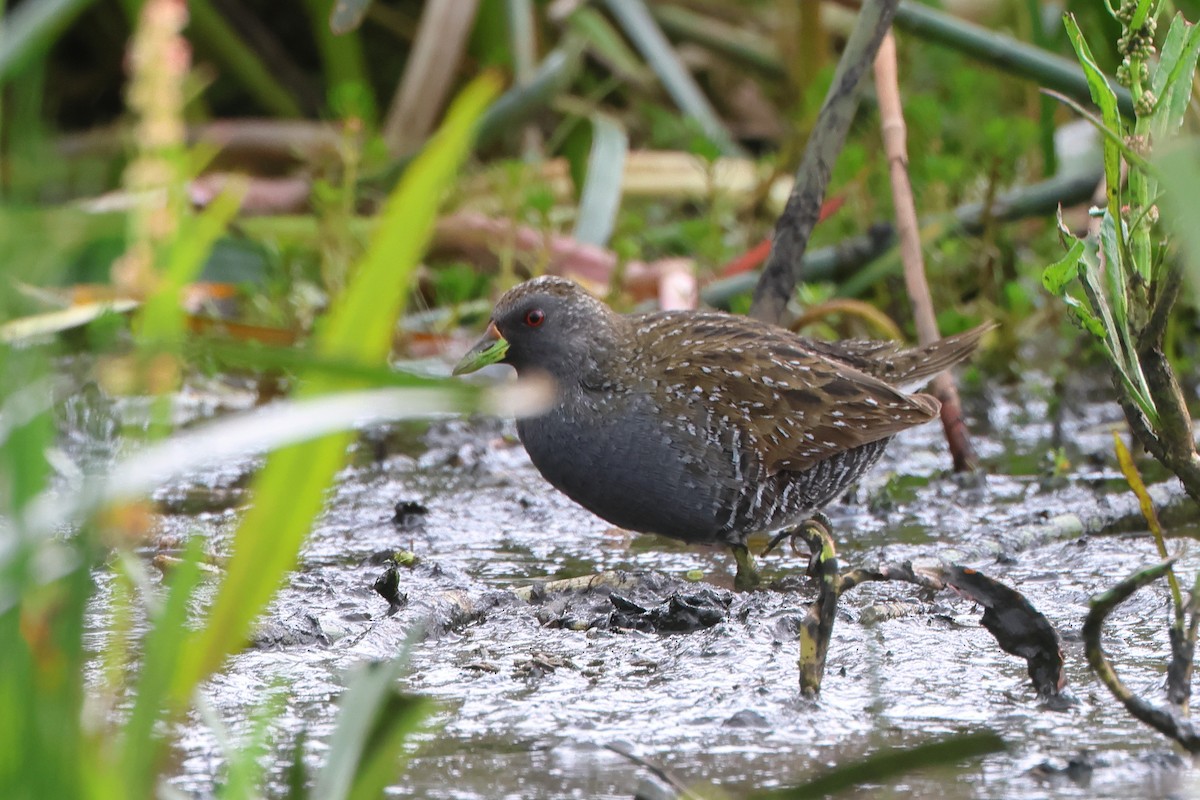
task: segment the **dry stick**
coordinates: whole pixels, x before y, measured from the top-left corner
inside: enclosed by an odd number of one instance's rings
[[[1165,457],[1161,462],[1176,474],[1190,495],[1200,503],[1200,456],[1197,452],[1192,432],[1193,424],[1180,384],[1165,354],[1163,342],[1169,315],[1180,293],[1183,281],[1183,265],[1178,259],[1166,267],[1166,274],[1158,283],[1156,297],[1150,319],[1138,336],[1137,346],[1137,358],[1142,367],[1153,402],[1159,414],[1159,425],[1156,433]]]
[[[907,167],[906,127],[898,84],[896,47],[893,35],[888,33],[881,44],[875,60],[874,72],[877,96],[881,119],[883,143],[888,160],[900,251],[907,290],[911,301],[919,342],[927,345],[940,339],[924,265],[917,214]],[[941,418],[956,472],[974,469],[976,459],[962,414],[958,393],[950,372],[941,372],[932,382],[932,391],[941,402]]]
[[[428,0],[422,12],[414,43],[384,125],[383,138],[393,156],[406,155],[417,149],[429,134],[446,101],[463,51],[475,19],[478,0]]]
[[[770,255],[755,288],[751,316],[775,324],[782,320],[788,301],[801,277],[803,255],[813,228],[817,222],[836,156],[840,152],[858,104],[863,78],[889,28],[899,0],[865,0],[854,29],[842,55],[813,132],[808,141],[793,189],[783,212],[777,221]]]

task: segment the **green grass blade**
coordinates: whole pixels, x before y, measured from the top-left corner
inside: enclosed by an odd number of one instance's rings
[[[1109,128],[1107,124],[1076,101],[1065,95],[1052,90],[1042,89],[1043,94],[1060,102],[1069,107],[1091,124],[1106,139],[1106,146],[1110,144],[1116,147],[1122,157],[1133,166],[1137,167],[1147,174],[1159,177],[1156,168],[1140,155],[1133,150],[1119,133]]]
[[[430,240],[441,198],[466,156],[476,125],[488,103],[498,92],[500,84],[496,75],[486,74],[466,88],[448,113],[444,125],[409,169],[381,212],[379,225],[350,285],[334,304],[326,324],[317,336],[317,351],[329,355],[343,355],[360,362],[381,362],[391,349],[391,331],[407,299],[406,291],[413,271]]]
[[[244,193],[244,185],[239,185],[218,195],[200,215],[184,217],[178,234],[170,246],[162,283],[146,301],[139,316],[139,323],[136,329],[142,343],[177,344],[182,340],[186,324],[182,298],[185,287],[196,279],[217,240],[225,231],[240,207]]]
[[[661,30],[643,0],[606,0],[605,4],[623,30],[659,78],[667,92],[682,111],[695,118],[706,135],[724,155],[744,155],[743,151],[736,143],[692,76],[683,65],[670,42]]]
[[[358,22],[367,9],[365,3],[354,13],[345,8],[345,0],[305,0],[322,63],[328,104],[335,114],[342,116],[353,116],[364,120],[370,126],[374,126],[378,118],[376,98],[373,92],[361,39],[357,32]],[[348,24],[334,28],[335,21],[339,23],[343,14]]]
[[[1197,62],[1200,57],[1200,27],[1186,22],[1181,15],[1176,15],[1164,43],[1161,58],[1152,78],[1153,90],[1158,100],[1150,121],[1152,142],[1161,145],[1167,137],[1178,131],[1187,113],[1191,98]]]
[[[32,60],[50,48],[61,32],[65,30],[76,17],[91,4],[92,0],[28,0],[16,8],[5,13],[0,28],[0,86]]]
[[[312,796],[326,800],[346,800],[350,798],[373,798],[382,796],[383,790],[397,773],[405,740],[418,728],[430,709],[428,701],[399,694],[395,687],[403,670],[404,660],[396,659],[389,662],[365,665],[355,676],[341,699],[337,723],[329,745],[329,753],[313,789]]]
[[[317,353],[361,363],[381,363],[390,351],[393,326],[405,302],[411,275],[429,240],[440,199],[466,157],[480,116],[499,88],[497,78],[486,74],[467,87],[452,106],[442,127],[408,169],[382,211],[381,223],[365,256],[317,335]],[[220,588],[205,627],[193,640],[172,688],[174,701],[181,704],[199,681],[219,667],[224,658],[243,643],[254,620],[273,595],[285,573],[294,566],[300,546],[323,503],[323,493],[344,461],[349,434],[341,433],[278,451],[271,455],[253,487],[254,502],[239,526],[226,576]],[[334,381],[317,375],[301,392],[309,396],[329,389]]]
[[[188,629],[189,608],[193,594],[203,575],[200,564],[203,555],[202,540],[194,536],[189,542],[182,561],[168,577],[166,599],[142,645],[143,659],[138,679],[133,709],[124,727],[121,755],[121,768],[129,797],[151,797],[158,772],[157,765],[163,755],[163,743],[153,729],[166,711],[165,700]]]
[[[200,47],[212,53],[262,106],[266,110],[280,117],[303,117],[301,109],[291,94],[276,78],[255,52],[213,6],[209,0],[193,0],[188,4],[191,17],[191,35]]]
[[[1195,224],[1196,209],[1200,207],[1200,139],[1192,138],[1163,149],[1156,160],[1164,174],[1165,192],[1162,201],[1164,226],[1175,236],[1181,247],[1183,259],[1193,287],[1200,287],[1200,225]]]
[[[514,71],[514,82],[518,85],[523,85],[529,82],[532,78],[537,66],[537,28],[535,11],[532,0],[505,0],[504,7],[507,36],[507,45]]]
[[[577,38],[565,37],[563,44],[548,53],[542,60],[527,84],[512,87],[496,100],[481,120],[479,128],[479,141],[481,145],[487,144],[512,130],[536,111],[544,107],[570,84],[581,66],[584,46]]]
[[[915,770],[950,766],[963,761],[1002,751],[1006,748],[1004,741],[990,730],[954,736],[916,746],[889,749],[837,768],[801,786],[751,795],[756,800],[803,800],[826,797],[866,783],[879,784]]]
[[[1100,110],[1104,125],[1119,138],[1124,137],[1124,129],[1117,106],[1117,98],[1106,77],[1095,61],[1090,49],[1073,15],[1066,13],[1063,18],[1065,28],[1086,76],[1093,101]],[[1110,136],[1104,140],[1104,160],[1108,197],[1109,208],[1120,208],[1120,151]]]
[[[628,135],[621,124],[605,114],[595,113],[590,116],[592,132],[590,152],[588,157],[586,179],[583,186],[573,234],[575,240],[601,246],[606,245],[614,228],[622,197],[624,166],[628,148]]]
[[[585,5],[576,9],[567,20],[570,29],[586,42],[592,53],[617,75],[637,85],[643,85],[652,80],[645,65],[629,47],[625,40],[606,18],[594,8]]]

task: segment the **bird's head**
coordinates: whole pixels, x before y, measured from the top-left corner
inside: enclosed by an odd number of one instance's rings
[[[463,356],[454,369],[454,375],[469,373],[493,363],[505,363],[517,368],[518,374],[535,370],[544,371],[561,383],[578,377],[595,365],[598,353],[606,349],[615,335],[620,318],[603,303],[574,282],[560,277],[544,276],[523,283],[506,292],[496,304],[484,336]]]

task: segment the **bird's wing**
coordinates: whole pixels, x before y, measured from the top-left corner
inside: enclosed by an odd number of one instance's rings
[[[842,362],[836,362],[805,347],[805,341],[784,330],[739,317],[714,314],[674,314],[667,312],[642,316],[636,329],[641,344],[637,357],[643,361],[642,373],[664,391],[693,407],[699,405],[740,422],[747,435],[744,446],[751,448],[768,473],[805,470],[833,455],[891,436],[905,429],[929,421],[939,413],[939,402],[930,395],[905,393]]]

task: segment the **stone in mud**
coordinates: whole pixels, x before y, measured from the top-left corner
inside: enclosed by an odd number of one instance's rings
[[[767,728],[771,725],[766,718],[761,714],[755,711],[748,709],[744,709],[737,712],[723,722],[725,727],[732,728]]]
[[[398,529],[410,530],[424,527],[425,519],[429,512],[429,508],[417,500],[401,500],[396,502],[392,522]]]
[[[374,591],[390,604],[386,616],[391,616],[407,605],[408,599],[407,595],[399,590],[399,569],[393,565],[387,569],[374,583],[372,587]]]
[[[253,649],[274,650],[318,644],[327,646],[353,632],[352,627],[335,613],[316,614],[305,612],[298,612],[281,619],[274,619],[264,622],[253,636],[250,645]]]
[[[673,593],[652,609],[647,609],[616,594],[609,595],[614,608],[604,621],[602,627],[624,628],[654,633],[687,633],[711,627],[724,620],[732,600],[731,593],[706,587],[702,587],[693,591]]]

